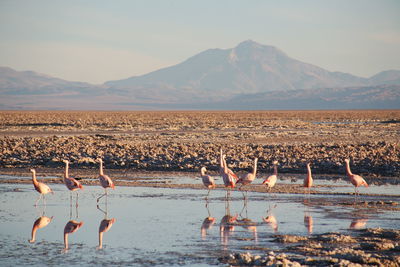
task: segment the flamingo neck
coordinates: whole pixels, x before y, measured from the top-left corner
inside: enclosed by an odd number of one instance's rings
[[[204,176],[205,174],[205,169],[203,167],[201,170],[201,175]]]
[[[227,160],[223,159],[223,164],[224,172],[227,173],[228,172],[228,168],[226,162],[226,161]]]
[[[274,173],[272,174],[277,175],[278,173],[277,166],[278,165],[274,164]]]
[[[222,148],[220,151],[220,168],[223,169],[224,167],[223,161],[223,157]]]
[[[308,179],[311,179],[312,175],[310,165],[307,165],[307,167]]]
[[[351,168],[350,170],[350,165],[348,161],[346,161],[346,172],[348,176],[352,175]]]
[[[68,174],[69,168],[69,163],[66,163],[65,169],[64,178],[68,178],[69,176],[69,172]]]
[[[36,176],[36,173],[34,172],[32,172],[32,180],[34,185],[37,185],[38,183]]]
[[[253,175],[255,176],[257,171],[257,164],[258,160],[256,158],[254,161]]]
[[[104,175],[103,170],[103,163],[104,162],[100,161],[100,175]]]

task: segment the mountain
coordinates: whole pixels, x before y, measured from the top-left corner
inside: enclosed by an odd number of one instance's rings
[[[369,78],[368,81],[370,85],[391,84],[395,84],[400,85],[400,71],[398,70],[386,70],[388,71],[383,71]]]
[[[17,71],[7,67],[0,67],[0,93],[3,95],[31,95],[54,94],[82,94],[95,92],[94,89],[99,87],[87,83],[79,82],[72,82],[49,76],[44,74],[40,74],[32,71]]]
[[[246,41],[231,49],[210,49],[196,55],[177,65],[155,71],[142,76],[132,77],[127,79],[107,82],[106,86],[124,91],[127,95],[132,94],[136,99],[145,98],[156,98],[164,92],[168,92],[169,98],[180,97],[184,94],[192,96],[198,94],[197,97],[207,100],[207,98],[215,100],[216,97],[229,97],[236,94],[253,93],[281,90],[310,89],[316,88],[362,86],[369,85],[368,79],[354,76],[346,73],[328,71],[314,65],[302,62],[291,58],[275,47],[262,45],[252,41]],[[172,88],[173,94],[169,94]]]
[[[399,108],[400,71],[396,70],[383,71],[369,78],[364,78],[341,72],[331,72],[320,67],[293,59],[277,48],[257,43],[249,40],[229,49],[209,49],[189,58],[182,63],[145,74],[121,80],[107,82],[103,85],[93,85],[81,82],[72,82],[29,71],[18,71],[0,66],[0,109],[130,109],[279,109],[374,108]]]

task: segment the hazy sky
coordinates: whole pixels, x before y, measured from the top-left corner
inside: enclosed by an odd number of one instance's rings
[[[278,1],[266,0],[239,1],[227,0],[161,0],[125,1],[91,0],[82,1],[34,0],[0,0],[0,66],[6,66],[19,70],[32,70],[68,80],[102,83],[109,80],[121,79],[143,74],[164,67],[177,64],[191,56],[209,48],[232,48],[244,40],[251,39],[262,44],[276,46],[293,58],[325,68],[331,71],[342,71],[365,77],[370,76],[387,69],[400,69],[400,0],[339,0],[331,1],[309,0]]]

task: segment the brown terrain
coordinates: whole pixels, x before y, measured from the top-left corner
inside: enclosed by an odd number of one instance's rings
[[[201,166],[205,166],[212,172],[217,170],[218,162],[218,151],[222,147],[227,156],[229,166],[236,171],[249,171],[254,157],[260,158],[258,166],[261,173],[271,172],[272,161],[278,160],[280,173],[306,173],[305,162],[311,162],[314,174],[344,174],[344,158],[350,158],[353,172],[369,177],[398,177],[400,173],[399,139],[400,135],[400,110],[362,110],[358,111],[181,111],[160,112],[52,111],[0,111],[0,168],[6,173],[13,168],[45,167],[51,169],[64,167],[61,160],[66,158],[72,162],[72,167],[78,169],[97,169],[96,157],[104,158],[106,168],[133,171],[182,171],[197,172]]]

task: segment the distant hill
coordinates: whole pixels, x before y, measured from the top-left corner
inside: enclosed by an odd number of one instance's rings
[[[383,71],[369,78],[358,77],[347,73],[329,71],[314,65],[293,59],[277,48],[259,44],[250,40],[241,43],[232,49],[209,49],[190,58],[179,64],[142,75],[120,80],[107,82],[103,85],[93,85],[81,82],[72,82],[29,71],[18,71],[5,67],[0,67],[0,109],[154,109],[273,109],[380,108],[400,108],[399,94],[400,88],[400,71],[396,70]]]
[[[94,89],[100,87],[82,82],[74,82],[68,81],[31,71],[17,71],[7,67],[0,67],[0,94],[5,95],[31,95],[54,94],[75,94],[96,93]]]

